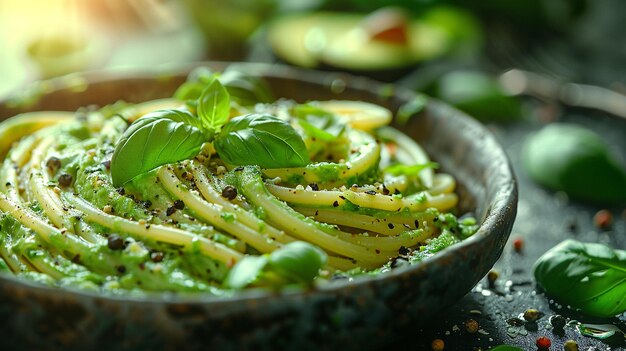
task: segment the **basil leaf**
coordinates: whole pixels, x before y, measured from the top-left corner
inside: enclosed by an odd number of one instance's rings
[[[229,288],[236,289],[241,289],[253,284],[259,286],[268,286],[279,287],[288,284],[311,284],[318,275],[321,268],[326,264],[327,258],[326,253],[317,247],[306,242],[296,241],[284,246],[268,255],[256,256],[246,256],[235,265],[229,272],[224,281],[224,285]]]
[[[225,87],[221,84],[219,80],[214,78],[203,91],[198,100],[197,108],[197,112],[204,130],[216,132],[228,121],[230,114],[230,97]]]
[[[419,172],[425,169],[431,168],[432,169],[436,169],[440,166],[434,162],[427,162],[429,163],[409,165],[403,164],[394,164],[389,166],[384,169],[384,172],[388,173],[394,176],[404,175],[409,176],[417,176]]]
[[[267,103],[274,100],[270,93],[270,89],[266,82],[259,77],[253,76],[235,68],[233,69],[227,69],[219,78],[220,82],[225,86],[231,96],[232,99],[243,106],[249,106],[254,105],[257,103]]]
[[[118,187],[126,183],[135,177],[150,171],[162,165],[190,158],[198,153],[206,139],[200,128],[199,121],[188,112],[177,110],[159,110],[148,114],[138,119],[126,130],[117,144],[111,162],[111,174],[113,185]]]
[[[326,264],[327,258],[327,254],[317,247],[306,242],[298,241],[287,244],[282,248],[271,253],[269,257],[269,268],[272,268],[275,273],[288,281],[306,284],[310,284],[319,274],[320,269]]]
[[[179,87],[174,94],[174,98],[182,101],[186,101],[190,100],[195,102],[200,96],[208,83],[210,83],[216,76],[216,74],[206,67],[199,67],[191,71],[186,82]]]
[[[626,203],[626,169],[611,155],[605,142],[601,136],[588,129],[574,124],[562,123],[554,123],[544,128],[527,139],[523,149],[523,157],[525,169],[534,181],[551,189],[564,191],[573,198],[602,203]]]
[[[263,168],[301,167],[308,164],[308,154],[304,142],[301,137],[290,124],[271,115],[250,114],[231,119],[223,128],[214,143],[215,149],[224,162],[234,166],[257,165]]]
[[[228,273],[223,283],[226,287],[234,289],[242,289],[258,281],[261,276],[262,272],[268,261],[267,255],[263,255],[261,256],[246,256],[237,263]]]
[[[538,259],[534,267],[534,275],[537,282],[546,292],[546,294],[565,304],[590,315],[605,317],[611,317],[626,311],[626,250],[614,250],[605,245],[594,243],[583,243],[573,240],[566,240],[551,249]]]
[[[312,137],[318,138],[324,141],[332,141],[337,139],[342,134],[345,129],[346,125],[342,123],[332,113],[309,104],[305,104],[301,105],[296,105],[292,110],[292,115],[299,119],[299,123],[308,135]]]

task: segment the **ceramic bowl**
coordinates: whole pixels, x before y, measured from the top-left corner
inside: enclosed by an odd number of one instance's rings
[[[233,298],[218,298],[200,295],[154,294],[143,297],[111,297],[83,291],[70,291],[39,286],[8,275],[0,275],[0,339],[10,349],[79,349],[142,350],[165,349],[323,349],[339,347],[346,349],[373,349],[409,334],[416,338],[418,327],[466,294],[488,271],[500,255],[509,235],[516,214],[517,198],[516,182],[507,156],[492,134],[475,120],[440,102],[428,99],[425,107],[399,128],[419,142],[444,170],[454,175],[459,183],[460,209],[474,213],[482,224],[475,235],[418,264],[401,267],[377,276],[335,281],[314,290],[292,290],[274,293],[247,291]],[[62,78],[40,84],[36,98],[0,102],[0,120],[24,111],[41,110],[71,110],[90,104],[104,105],[121,99],[134,102],[170,96],[191,68],[186,67],[175,70],[139,73],[100,72]],[[341,73],[324,73],[274,65],[246,64],[248,68],[267,78],[276,96],[303,101],[314,99],[348,99],[370,101],[397,111],[400,106],[421,97],[408,90]],[[225,68],[227,63],[205,63],[216,70]]]

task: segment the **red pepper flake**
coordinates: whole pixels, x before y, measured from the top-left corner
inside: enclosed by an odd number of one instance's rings
[[[515,238],[513,242],[513,247],[516,253],[521,253],[524,246],[524,242],[522,238]]]
[[[433,351],[443,351],[445,347],[445,344],[443,340],[441,339],[434,339],[431,344],[431,347]]]
[[[536,345],[539,349],[546,350],[550,348],[551,344],[551,340],[548,338],[544,336],[543,336],[536,338]]]
[[[595,214],[593,219],[594,221],[595,226],[602,230],[609,228],[612,224],[613,220],[613,216],[611,212],[605,209],[602,209]]]

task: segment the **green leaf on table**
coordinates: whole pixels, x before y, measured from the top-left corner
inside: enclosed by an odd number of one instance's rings
[[[202,127],[205,131],[216,132],[228,121],[230,114],[230,96],[226,89],[217,78],[214,78],[203,90],[198,100],[197,107],[197,112],[201,122]]]
[[[600,317],[611,317],[626,311],[626,250],[615,250],[605,245],[596,243],[584,243],[573,240],[565,240],[547,252],[536,261],[534,268],[534,275],[537,282],[546,292],[550,296],[559,302],[580,310],[587,314]]]
[[[332,141],[337,139],[342,134],[346,127],[345,123],[343,123],[333,114],[325,110],[309,104],[301,104],[293,107],[292,112],[294,117],[298,118],[300,125],[308,135],[325,141]]]
[[[523,147],[523,164],[527,172],[533,180],[542,185],[551,189],[563,191],[574,198],[599,203],[626,203],[626,169],[611,155],[605,142],[601,136],[590,130],[578,125],[565,123],[555,123],[545,127],[536,133],[528,137]]]
[[[206,139],[197,118],[188,112],[177,110],[158,110],[150,113],[136,120],[123,134],[116,146],[111,162],[111,174],[113,185],[119,187],[139,175],[143,174],[163,165],[187,159],[197,155]]]
[[[309,164],[308,153],[302,138],[290,124],[273,116],[258,114],[250,114],[231,119],[223,128],[214,143],[215,149],[224,162],[233,166],[258,165],[262,168],[268,168],[300,167]]]

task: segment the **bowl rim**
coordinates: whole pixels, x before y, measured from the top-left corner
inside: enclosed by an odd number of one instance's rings
[[[64,295],[93,300],[105,300],[143,304],[208,304],[215,305],[245,302],[243,301],[303,297],[319,294],[332,294],[345,289],[356,289],[407,275],[415,274],[437,261],[451,257],[471,246],[478,245],[496,233],[496,229],[507,225],[507,218],[513,223],[516,215],[518,196],[517,181],[509,158],[493,134],[481,123],[464,113],[428,95],[426,109],[446,109],[452,112],[447,114],[445,118],[457,119],[463,123],[465,127],[476,133],[489,145],[492,156],[496,158],[490,165],[500,165],[494,168],[501,185],[492,196],[493,200],[485,206],[487,212],[475,234],[417,263],[394,268],[381,274],[357,276],[353,278],[328,281],[310,288],[298,287],[290,287],[274,290],[259,288],[247,289],[223,296],[200,293],[166,292],[143,291],[137,294],[124,295],[73,288],[52,287],[19,278],[12,274],[0,273],[0,285],[7,282],[46,295]],[[32,86],[42,84],[46,90],[41,94],[46,95],[56,91],[72,89],[75,85],[98,84],[121,80],[145,79],[154,80],[184,76],[196,67],[207,66],[220,71],[232,64],[241,65],[261,76],[280,79],[294,79],[298,81],[327,87],[336,81],[346,83],[342,88],[376,94],[386,87],[392,87],[394,95],[405,101],[425,95],[411,90],[396,83],[385,83],[370,78],[342,72],[330,72],[296,67],[287,65],[249,62],[200,61],[181,65],[163,65],[140,70],[112,69],[97,70],[75,73],[42,81],[34,82]],[[4,105],[14,97],[10,96],[0,99],[0,105]],[[507,240],[509,232],[505,231],[507,235],[502,240]],[[499,250],[497,257],[502,254]]]

